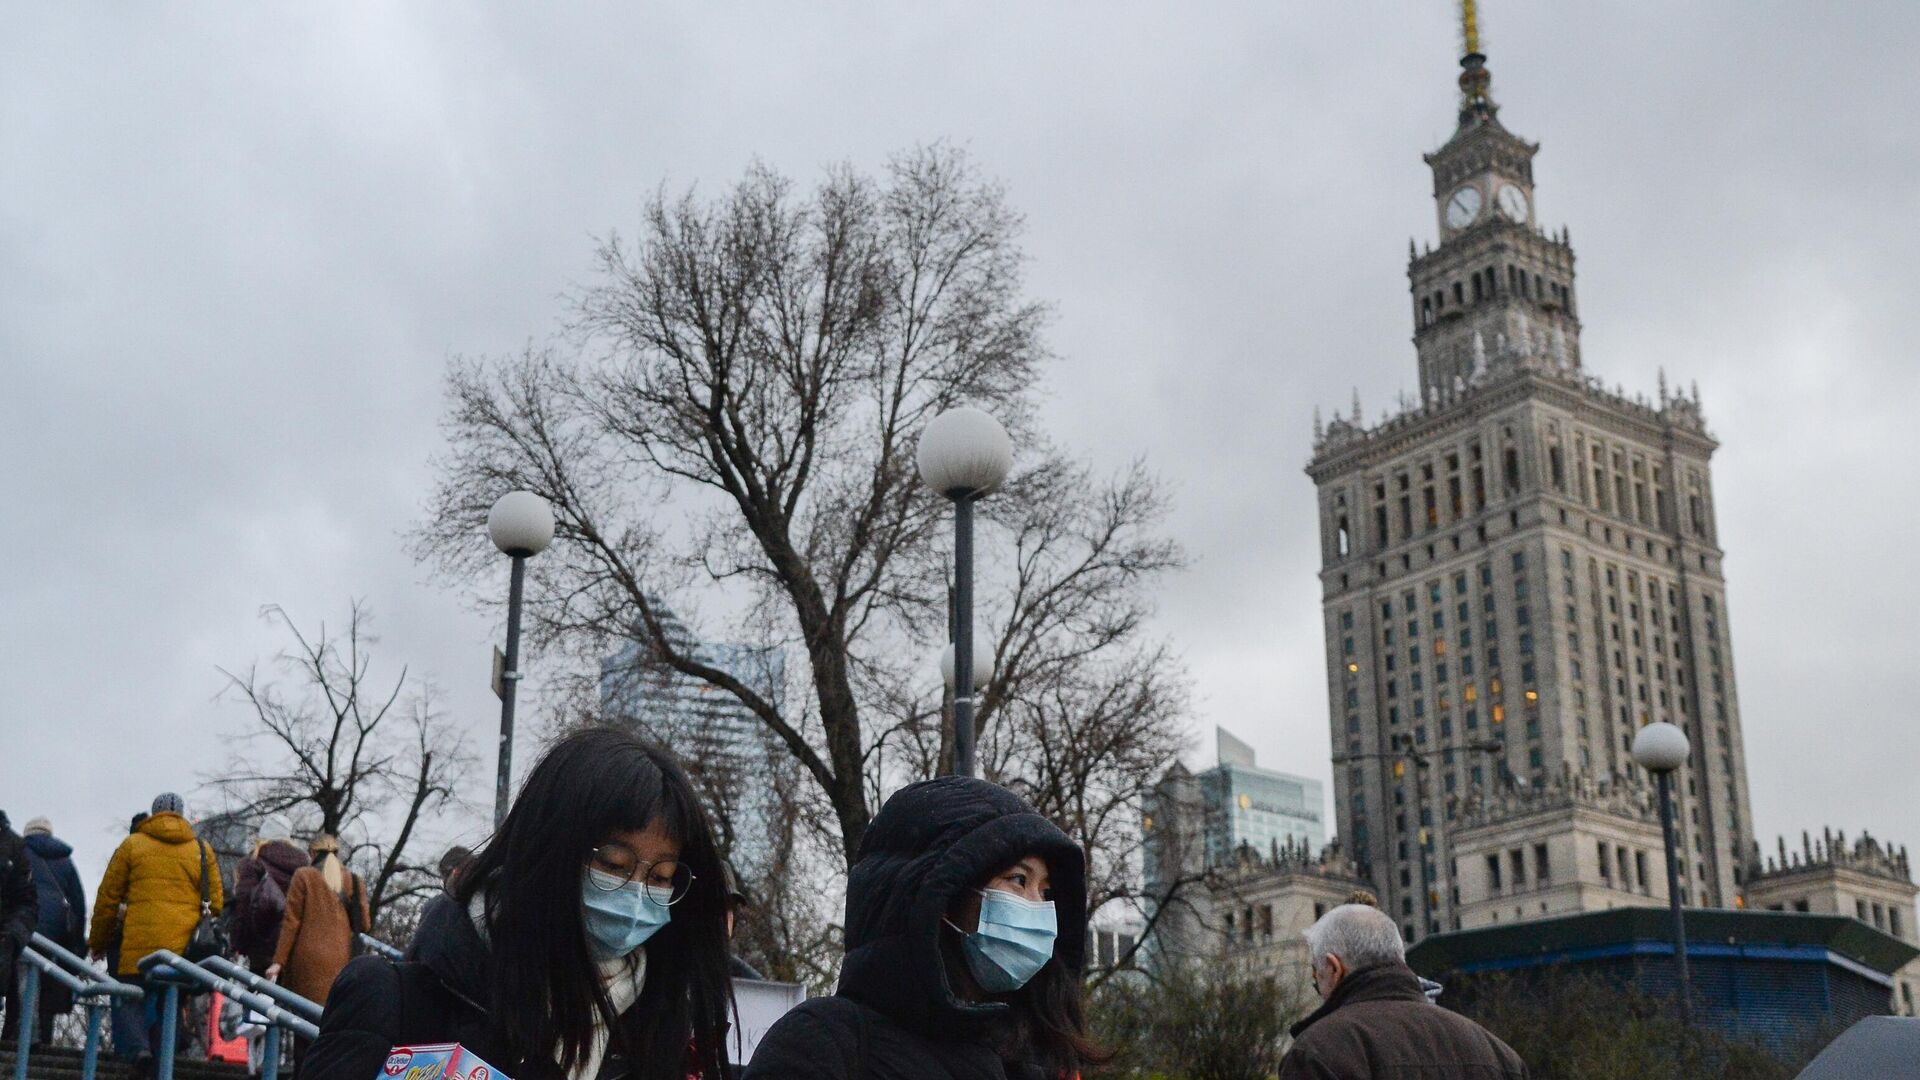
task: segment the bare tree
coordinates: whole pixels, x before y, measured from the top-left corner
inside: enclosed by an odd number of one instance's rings
[[[981,549],[1015,559],[992,636],[997,668],[978,721],[990,731],[998,698],[1040,700],[1040,684],[1133,642],[1147,589],[1179,552],[1150,531],[1160,506],[1143,471],[1099,483],[1029,430],[1033,388],[1045,353],[1038,336],[1044,309],[1021,296],[1019,218],[958,151],[938,146],[901,154],[879,182],[839,167],[807,196],[763,166],[712,203],[656,195],[637,245],[609,237],[598,251],[598,277],[575,296],[571,352],[533,347],[518,357],[454,364],[449,377],[448,449],[418,547],[451,575],[464,576],[491,559],[475,525],[504,490],[529,488],[554,504],[557,543],[535,564],[530,610],[537,639],[589,663],[627,641],[646,641],[654,663],[731,695],[808,775],[833,815],[843,856],[850,860],[886,785],[934,770],[944,752],[920,736],[938,728],[938,710],[888,708],[914,699],[946,634],[946,502],[923,490],[912,461],[917,437],[929,418],[961,402],[980,404],[1009,424],[1025,467],[983,508],[989,521]],[[674,643],[669,612],[710,640],[733,610],[759,645],[787,651],[790,693],[775,701],[732,671]],[[1106,511],[1105,530],[1081,529],[1089,507]]]
[[[331,634],[323,623],[314,634],[305,633],[277,604],[264,607],[262,616],[285,631],[292,643],[272,662],[282,679],[264,678],[257,663],[241,674],[221,668],[227,691],[245,703],[251,714],[247,728],[233,739],[236,749],[226,770],[205,780],[228,799],[233,812],[247,819],[286,812],[314,831],[339,836],[346,861],[367,873],[369,910],[377,927],[389,921],[411,902],[438,889],[437,871],[431,861],[415,861],[421,827],[460,806],[454,783],[472,762],[459,733],[437,712],[431,686],[409,686],[409,671],[404,666],[388,680],[374,678],[370,612],[355,600],[343,633]]]

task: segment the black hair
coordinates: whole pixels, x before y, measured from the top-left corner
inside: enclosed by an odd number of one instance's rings
[[[639,1080],[683,1080],[691,1071],[710,1078],[724,1075],[724,1041],[731,995],[724,915],[724,880],[710,824],[684,772],[666,752],[619,728],[597,727],[575,732],[556,743],[535,766],[501,827],[456,875],[452,893],[464,907],[484,890],[490,961],[491,1018],[515,1060],[554,1061],[570,1073],[590,1055],[596,1016],[609,1030],[608,1053],[624,1052]],[[593,850],[619,831],[644,829],[656,823],[680,844],[680,862],[694,874],[689,893],[673,907],[670,921],[647,942],[645,983],[636,1004],[622,1017],[615,1016],[589,947],[582,910],[581,880]]]

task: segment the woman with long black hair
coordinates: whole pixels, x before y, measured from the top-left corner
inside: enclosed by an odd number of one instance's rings
[[[429,903],[404,963],[364,956],[348,966],[332,989],[317,1039],[302,1065],[302,1080],[375,1080],[393,1046],[458,1042],[514,1080],[683,1080],[692,1074],[720,1080],[730,994],[723,876],[708,820],[682,770],[663,752],[623,731],[596,727],[563,738],[536,765],[501,828],[458,874],[452,892]]]
[[[846,957],[836,994],[807,1001],[775,1023],[759,1044],[744,1080],[1073,1080],[1108,1056],[1087,1034],[1079,993],[1086,931],[1084,856],[1068,836],[1014,793],[981,779],[946,777],[907,786],[889,799],[868,827],[849,877],[846,910]]]

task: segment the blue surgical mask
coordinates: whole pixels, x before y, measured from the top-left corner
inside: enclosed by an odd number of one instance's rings
[[[670,921],[671,909],[650,899],[640,884],[633,882],[619,882],[618,878],[589,867],[582,882],[583,913],[591,954],[596,961],[605,962],[628,956]]]
[[[1021,989],[1040,971],[1052,956],[1058,928],[1053,901],[1031,901],[1002,890],[979,890],[982,900],[976,931],[964,934],[961,949],[976,983],[989,992],[1003,993]]]

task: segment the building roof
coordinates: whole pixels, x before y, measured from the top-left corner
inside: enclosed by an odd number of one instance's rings
[[[1621,908],[1437,934],[1422,940],[1408,951],[1408,963],[1422,974],[1481,971],[1536,966],[1630,951],[1661,951],[1671,936],[1670,912],[1660,908]],[[1848,916],[1787,912],[1764,912],[1715,909],[1686,909],[1684,918],[1690,953],[1755,948],[1824,949],[1842,959],[1888,976],[1920,955],[1920,949]],[[1652,949],[1632,949],[1641,942],[1653,945]]]

